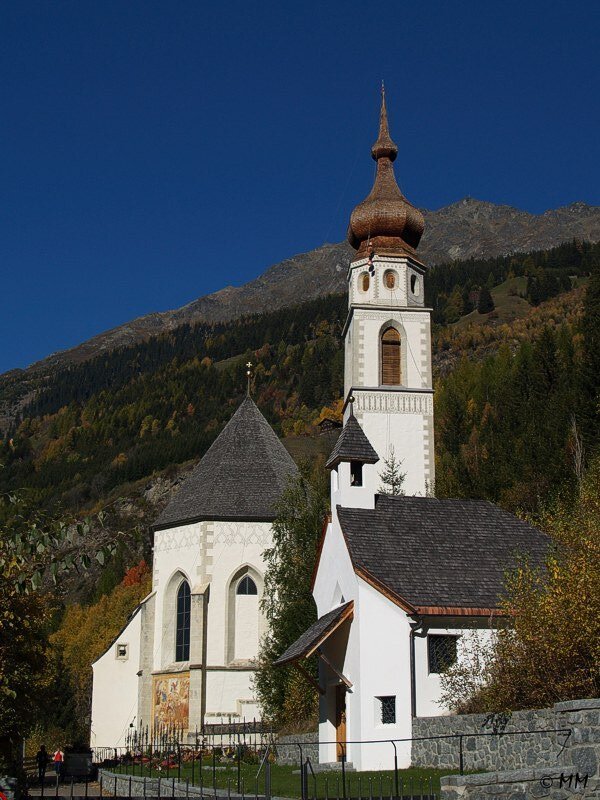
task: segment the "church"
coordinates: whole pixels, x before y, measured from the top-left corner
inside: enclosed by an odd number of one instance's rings
[[[331,515],[324,528],[312,581],[319,620],[279,657],[278,665],[297,665],[315,654],[319,657],[319,759],[322,764],[347,760],[360,770],[390,768],[389,740],[397,740],[398,766],[409,767],[413,718],[451,712],[441,704],[440,674],[464,656],[475,636],[490,637],[498,624],[505,571],[525,554],[534,565],[544,561],[548,538],[525,522],[485,501],[435,499],[434,416],[430,310],[425,305],[426,266],[416,253],[424,228],[424,215],[401,194],[393,169],[398,150],[390,135],[385,100],[382,95],[379,135],[371,151],[377,169],[371,193],[352,211],[347,238],[356,251],[348,270],[348,315],[343,332],[345,352],[344,425],[327,463],[331,478]],[[123,747],[129,726],[177,725],[188,731],[211,721],[236,721],[261,717],[251,687],[264,620],[259,609],[265,568],[263,553],[271,544],[276,505],[288,481],[296,472],[295,464],[250,397],[246,398],[154,525],[153,588],[111,646],[94,664],[91,746]],[[404,478],[391,490],[382,476],[395,460]]]
[[[319,662],[319,763],[347,761],[360,770],[389,769],[396,752],[400,768],[411,765],[412,719],[451,712],[441,701],[440,673],[467,654],[477,638],[487,641],[499,623],[505,571],[516,565],[519,556],[527,556],[531,565],[543,563],[549,539],[524,521],[486,501],[435,499],[432,362],[429,309],[424,306],[424,285],[427,269],[415,253],[424,229],[424,217],[403,195],[396,181],[393,163],[399,151],[389,133],[385,99],[383,95],[378,138],[371,151],[377,169],[372,191],[351,213],[347,239],[357,252],[348,269],[349,311],[345,327],[345,386],[344,427],[327,463],[331,476],[331,513],[320,544],[312,589],[320,619],[277,659],[278,665],[302,665],[303,660],[317,654]],[[382,477],[395,461],[405,478],[392,487]]]
[[[131,725],[138,729],[174,726],[185,731],[199,729],[203,722],[238,722],[261,718],[251,689],[260,639],[266,624],[260,609],[265,567],[262,553],[272,544],[271,527],[279,499],[290,477],[296,475],[297,466],[251,398],[247,396],[178,492],[173,497],[153,526],[153,556],[152,589],[107,651],[93,665],[91,747],[123,747]]]

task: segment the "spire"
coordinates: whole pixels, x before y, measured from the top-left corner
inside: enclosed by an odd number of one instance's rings
[[[393,164],[398,154],[398,148],[390,136],[385,94],[385,90],[382,83],[379,135],[371,151],[373,159],[377,162],[376,175],[372,189],[368,197],[355,208],[351,215],[348,231],[348,240],[353,247],[359,251],[359,258],[364,257],[372,248],[376,251],[393,254],[412,253],[419,243],[424,227],[424,216],[403,195],[396,181]]]
[[[390,137],[385,96],[385,88],[382,80],[381,95],[381,99],[380,122],[378,139],[373,146],[371,151],[373,159],[377,161],[384,156],[393,162],[396,158],[398,153],[398,147]]]

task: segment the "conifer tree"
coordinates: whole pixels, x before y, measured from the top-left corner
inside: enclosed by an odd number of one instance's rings
[[[402,461],[396,458],[393,446],[389,447],[389,455],[384,461],[384,470],[379,474],[382,482],[379,488],[379,493],[388,495],[397,496],[404,494],[402,486],[406,476],[406,473],[401,472]]]
[[[480,314],[485,314],[493,311],[495,307],[493,299],[491,294],[487,286],[483,286],[479,292],[478,305],[477,307]]]

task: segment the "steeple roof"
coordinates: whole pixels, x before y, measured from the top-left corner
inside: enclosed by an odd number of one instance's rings
[[[390,136],[384,90],[382,85],[382,96],[380,118],[379,135],[371,151],[373,159],[377,162],[376,177],[371,191],[365,200],[358,204],[351,214],[347,237],[350,244],[359,251],[359,256],[365,256],[372,249],[380,253],[407,253],[412,254],[419,243],[424,229],[424,219],[422,213],[405,198],[397,184],[393,164],[399,150]]]
[[[379,462],[379,457],[353,414],[351,413],[326,464],[326,468],[332,469],[338,466],[341,461],[348,462],[353,461],[372,464]]]
[[[247,396],[220,434],[171,500],[154,524],[155,529],[168,528],[198,520],[213,520],[268,521],[275,518],[275,508],[289,478],[298,472],[293,460],[252,399]]]

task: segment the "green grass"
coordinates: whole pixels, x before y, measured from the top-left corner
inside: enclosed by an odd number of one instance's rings
[[[346,797],[387,798],[394,794],[394,771],[390,770],[379,772],[347,772],[346,777]],[[440,776],[450,774],[451,770],[429,770],[415,768],[400,771],[398,776],[400,792],[410,796],[413,786],[415,794],[428,794],[430,790],[436,794],[440,791]],[[300,767],[271,764],[271,792],[274,797],[300,798]],[[311,797],[336,799],[343,796],[341,771],[316,772],[314,779],[309,773],[309,793]],[[264,765],[258,777],[259,765],[242,763],[240,771],[245,795],[264,794],[265,770]],[[217,789],[229,789],[234,794],[237,789],[237,764],[217,761],[217,768],[214,774]],[[141,775],[154,778],[160,776],[166,780],[178,779],[177,766],[168,769],[164,767],[159,771],[154,767],[150,770],[146,767],[140,769],[139,765],[121,765],[113,770],[119,773]],[[181,766],[181,782],[188,780],[196,786],[200,785],[199,762],[195,761],[192,782],[192,765],[184,761]],[[211,759],[202,759],[202,785],[208,789],[213,788],[213,772]]]
[[[476,310],[466,315],[455,323],[455,327],[463,327],[472,323],[480,324],[494,321],[498,323],[507,323],[527,315],[531,310],[531,305],[518,294],[525,293],[527,285],[527,277],[519,276],[507,280],[492,289],[491,293],[495,306],[494,311],[489,314],[481,314]]]

